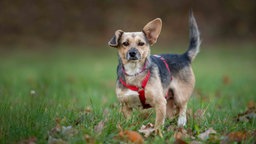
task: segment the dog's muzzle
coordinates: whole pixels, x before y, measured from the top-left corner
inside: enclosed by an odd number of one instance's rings
[[[127,52],[126,57],[126,59],[129,60],[139,60],[141,58],[141,54],[139,52],[136,48],[132,48]]]

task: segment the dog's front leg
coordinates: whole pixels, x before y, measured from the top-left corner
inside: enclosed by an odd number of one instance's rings
[[[121,89],[117,86],[116,90],[116,94],[121,106],[121,107],[120,111],[122,112],[125,117],[126,118],[130,118],[131,116],[132,110],[133,109],[129,107],[128,104],[127,105],[129,98],[128,100],[128,96],[126,96],[127,91],[125,91]]]
[[[130,119],[131,118],[132,108],[128,107],[127,104],[123,103],[121,103],[121,110],[123,114],[126,119]]]
[[[160,136],[161,138],[162,136],[162,128],[164,124],[166,115],[166,100],[164,99],[162,100],[159,101],[161,102],[156,103],[155,107],[156,113],[155,128],[155,134]]]

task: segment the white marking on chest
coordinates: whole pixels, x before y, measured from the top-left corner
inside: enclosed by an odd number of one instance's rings
[[[134,108],[132,107],[136,107],[141,106],[141,103],[139,97],[139,93],[137,91],[127,90],[128,91],[124,93],[124,97],[126,97],[127,102],[126,100],[128,106]]]
[[[125,71],[126,73],[130,75],[134,75],[140,72],[141,72],[142,66],[138,65],[140,64],[134,63],[128,63],[124,65]]]

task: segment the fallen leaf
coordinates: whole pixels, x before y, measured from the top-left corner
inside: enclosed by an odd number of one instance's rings
[[[55,117],[55,122],[56,124],[60,124],[61,122],[61,118],[57,117],[56,119]]]
[[[66,126],[68,127],[62,126],[62,128],[61,133],[66,137],[71,137],[78,133],[78,131],[71,126]]]
[[[36,144],[37,138],[35,137],[30,137],[30,138],[23,140],[22,139],[19,143],[18,141],[18,144]]]
[[[48,140],[48,144],[67,144],[67,142],[60,138],[55,138],[51,136],[49,136]]]
[[[65,139],[66,140],[71,137],[72,137],[78,133],[78,131],[71,126],[59,126],[61,125],[57,122],[56,126],[49,131],[48,134],[48,143],[55,144],[61,144],[66,143]]]
[[[216,132],[213,128],[209,128],[209,129],[202,133],[198,135],[198,139],[199,138],[202,140],[207,140],[208,139],[210,134],[216,134]]]
[[[61,131],[61,127],[59,123],[57,123],[55,127],[51,129],[48,133],[49,136],[54,136],[60,133]]]
[[[100,134],[101,134],[104,127],[105,123],[102,119],[94,128],[95,133]]]
[[[255,109],[256,107],[256,103],[253,101],[249,101],[247,105],[247,108],[250,109]]]
[[[203,118],[206,111],[206,109],[200,109],[196,110],[196,112],[194,114],[194,118],[198,119],[202,119]]]
[[[87,114],[92,112],[92,108],[88,106],[88,107],[85,108],[84,112]]]
[[[227,144],[235,142],[238,142],[239,143],[245,140],[253,138],[252,139],[255,143],[256,141],[256,131],[233,131],[235,132],[231,132],[226,136],[225,136],[221,142],[223,144]]]
[[[130,142],[137,144],[143,144],[144,142],[144,140],[142,136],[137,132],[129,130],[124,130],[126,131],[122,131],[119,133],[119,137],[120,137]]]
[[[95,143],[95,139],[90,136],[87,134],[83,136],[85,137],[84,138],[86,142],[86,143],[90,144],[94,144]]]
[[[243,113],[237,115],[236,120],[239,121],[244,122],[248,122],[254,119],[256,119],[256,107],[255,107],[251,105],[249,106],[251,106],[248,110]]]
[[[238,132],[232,132],[228,134],[228,139],[232,141],[234,141],[241,142],[241,141],[246,139],[247,135],[247,133],[246,132],[242,132],[236,131]]]
[[[187,142],[183,141],[185,140],[179,139],[175,139],[174,144],[187,144]]]
[[[189,135],[187,131],[187,130],[182,127],[178,127],[178,130],[177,128],[174,134],[174,138],[177,139],[182,139],[192,137],[192,135]]]
[[[181,132],[179,131],[174,133],[174,138],[177,139],[182,139],[182,138],[184,134]]]
[[[198,141],[194,141],[196,140],[192,141],[191,140],[190,144],[202,144],[202,142]]]
[[[138,130],[141,134],[142,132],[146,138],[150,136],[150,134],[154,132],[155,131],[154,126],[152,123],[148,123],[147,125],[142,125],[142,127]]]
[[[231,83],[231,80],[229,76],[226,75],[222,77],[222,80],[223,84],[227,85]]]

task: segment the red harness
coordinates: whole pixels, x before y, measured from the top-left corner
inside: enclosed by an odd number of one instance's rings
[[[119,80],[122,84],[124,86],[129,89],[133,91],[137,91],[139,94],[139,98],[143,108],[146,109],[152,107],[148,104],[146,104],[145,89],[146,86],[149,80],[151,74],[149,69],[147,73],[147,74],[144,78],[141,83],[141,87],[139,87],[132,85],[127,84],[120,76]],[[164,63],[170,74],[170,70],[168,65],[166,61],[163,57],[156,55],[153,56],[160,58]],[[143,68],[143,72],[145,69],[146,68]],[[126,74],[124,70],[122,71]],[[141,70],[140,74],[142,72]],[[168,93],[167,94],[168,96]]]

